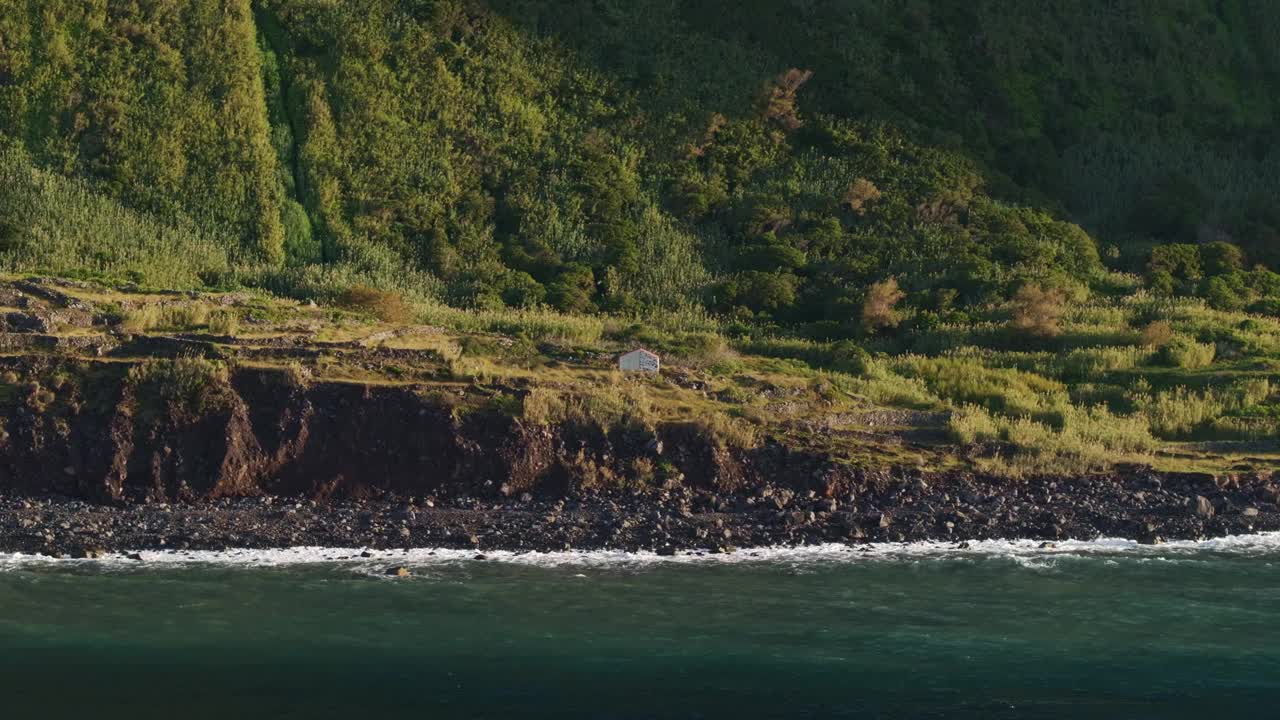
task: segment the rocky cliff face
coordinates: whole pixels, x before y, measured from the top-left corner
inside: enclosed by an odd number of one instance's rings
[[[297,382],[281,371],[241,369],[222,376],[189,378],[99,370],[73,378],[56,364],[34,373],[48,380],[17,384],[7,409],[0,449],[0,489],[23,494],[53,493],[102,502],[191,501],[270,494],[317,499],[467,493],[566,495],[579,488],[616,487],[675,480],[709,488],[729,489],[750,481],[752,458],[729,453],[691,427],[671,424],[652,433],[573,426],[552,427],[526,423],[498,409],[478,408],[446,392],[411,387]]]

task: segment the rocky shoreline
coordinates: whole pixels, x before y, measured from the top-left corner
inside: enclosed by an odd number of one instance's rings
[[[305,546],[378,549],[417,548],[536,551],[609,549],[669,553],[685,550],[727,551],[769,546],[843,543],[1027,539],[1047,541],[1123,537],[1155,542],[1280,530],[1280,487],[1268,476],[1222,478],[1133,472],[1071,479],[1042,478],[1019,482],[968,475],[909,475],[869,479],[856,489],[836,498],[769,485],[748,493],[727,494],[683,488],[646,492],[588,493],[553,499],[517,496],[394,497],[324,501],[268,496],[175,503],[97,503],[63,497],[0,496],[0,551],[67,557],[94,557],[111,551],[269,549]]]
[[[594,421],[533,422],[469,387],[305,382],[284,371],[249,367],[215,368],[196,362],[90,364],[59,358],[0,358],[0,372],[18,379],[0,401],[0,551],[84,557],[110,551],[260,549],[304,546],[548,551],[570,549],[672,552],[807,544],[1008,539],[1060,540],[1123,537],[1153,542],[1280,530],[1280,477],[1254,467],[1227,474],[1161,473],[1136,465],[1101,474],[1015,479],[963,470],[931,472],[912,466],[873,468],[784,434],[736,444],[696,421],[603,425]],[[530,389],[513,385],[504,390],[517,399]],[[841,438],[857,451],[857,436]]]

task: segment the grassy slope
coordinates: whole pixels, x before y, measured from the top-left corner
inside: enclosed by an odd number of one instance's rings
[[[1273,8],[1242,2],[1134,3],[1119,11],[1107,3],[885,3],[851,0],[808,3],[544,2],[540,0],[330,3],[242,1],[222,13],[216,3],[158,3],[143,11],[64,4],[11,3],[0,16],[7,37],[0,49],[0,130],[21,138],[43,164],[99,179],[128,205],[169,214],[179,210],[228,225],[275,262],[285,250],[294,264],[341,260],[386,279],[409,267],[434,273],[451,301],[489,306],[548,302],[571,312],[708,301],[717,310],[760,313],[788,324],[836,321],[861,299],[860,286],[889,274],[909,278],[909,303],[925,308],[952,289],[967,303],[1007,296],[1038,267],[1077,276],[1063,233],[990,200],[991,195],[1079,221],[1134,269],[1145,263],[1148,243],[1226,235],[1269,263],[1277,230],[1274,86],[1280,59],[1269,39],[1280,18]],[[815,71],[796,96],[800,131],[782,132],[755,105],[764,83],[791,67]],[[872,179],[884,199],[851,216],[840,206],[857,179]]]

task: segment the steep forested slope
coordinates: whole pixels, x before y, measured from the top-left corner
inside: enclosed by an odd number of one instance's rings
[[[968,307],[1009,297],[1027,282],[1083,289],[1105,265],[1147,272],[1153,291],[1204,294],[1239,308],[1269,293],[1242,273],[1256,261],[1275,265],[1280,236],[1277,130],[1280,12],[1273,4],[1233,0],[1086,2],[807,0],[614,1],[468,0],[39,2],[10,0],[0,10],[0,130],[44,167],[89,179],[99,190],[167,221],[184,214],[226,236],[245,279],[287,289],[320,275],[410,284],[456,303],[490,307],[547,304],[575,313],[699,305],[749,321],[808,327],[826,336],[858,333],[868,285],[895,277],[921,322],[945,321]],[[8,218],[9,236],[22,236],[22,222]]]
[[[248,0],[125,2],[84,2],[80,0],[7,0],[0,9],[0,132],[21,140],[41,165],[98,181],[102,189],[136,207],[162,215],[182,212],[243,239],[247,249],[271,262],[281,255],[280,198],[266,134],[267,126],[253,20]]]

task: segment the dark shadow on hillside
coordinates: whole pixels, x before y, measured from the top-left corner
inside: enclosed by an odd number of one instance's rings
[[[1148,219],[1134,217],[1133,207],[1146,191],[1179,174],[1192,176],[1208,198],[1197,211],[1201,222],[1247,224],[1257,188],[1280,186],[1275,153],[1279,109],[1269,88],[1280,79],[1280,53],[1272,40],[1280,30],[1280,14],[1266,8],[1200,0],[1183,4],[1151,3],[1124,9],[1107,2],[1048,3],[996,0],[988,3],[740,0],[486,0],[488,6],[534,35],[554,37],[599,70],[638,89],[653,111],[744,112],[764,81],[791,67],[816,73],[801,97],[801,110],[885,122],[906,131],[920,144],[962,152],[985,166],[989,189],[998,196],[1063,211],[1092,231],[1110,235],[1157,236]]]
[[[884,119],[898,124],[945,127],[943,112],[976,105],[981,58],[961,64],[949,62],[960,50],[947,46],[975,22],[970,12],[933,8],[931,22],[946,24],[948,33],[924,34],[917,25],[925,21],[900,8],[860,0],[798,4],[764,0],[700,0],[696,2],[592,2],[580,0],[552,3],[523,0],[487,0],[489,7],[534,35],[554,37],[604,74],[627,82],[660,108],[691,107],[727,113],[745,111],[763,83],[791,67],[813,70],[817,75],[803,97],[806,109],[845,116]],[[944,83],[955,89],[946,93],[940,89]]]

